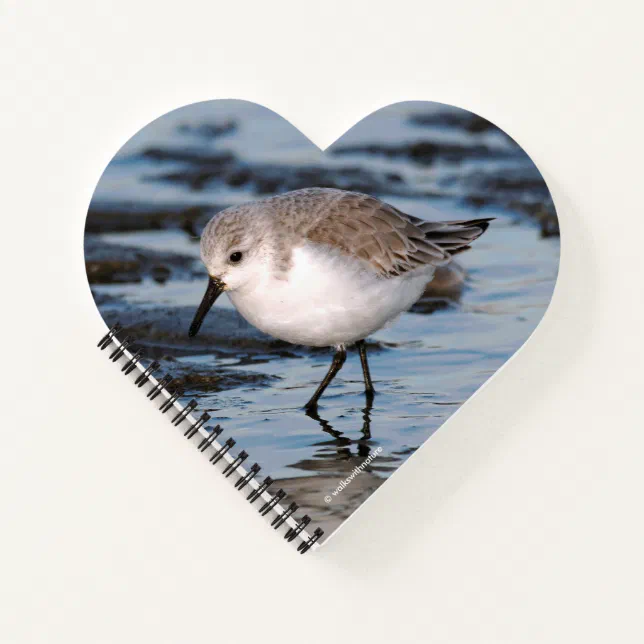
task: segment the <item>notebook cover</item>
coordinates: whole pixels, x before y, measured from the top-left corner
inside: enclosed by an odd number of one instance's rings
[[[283,118],[265,107],[241,100],[215,100],[189,105],[159,117],[134,135],[115,155],[98,182],[88,212],[85,231],[85,259],[92,295],[108,327],[119,322],[149,359],[159,361],[160,373],[173,373],[173,385],[184,390],[179,402],[196,401],[261,467],[305,514],[324,531],[321,544],[487,380],[516,352],[536,328],[550,302],[559,266],[559,229],[555,208],[543,177],[523,149],[507,134],[486,119],[465,110],[433,102],[403,102],[383,108],[363,119],[323,152]],[[378,199],[395,210],[429,222],[494,219],[468,250],[456,253],[437,268],[419,300],[393,322],[365,339],[376,396],[366,398],[360,359],[354,344],[347,347],[347,360],[313,410],[303,408],[331,364],[335,349],[288,343],[261,331],[239,314],[225,292],[217,301],[194,338],[188,332],[210,277],[200,257],[200,238],[212,216],[227,208],[309,188],[337,189]]]

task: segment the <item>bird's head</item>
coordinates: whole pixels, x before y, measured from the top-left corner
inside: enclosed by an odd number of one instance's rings
[[[260,204],[249,204],[229,208],[220,212],[212,218],[203,231],[200,247],[202,261],[206,267],[209,277],[208,287],[189,330],[189,336],[193,337],[197,334],[207,313],[223,291],[235,291],[254,286],[270,258],[266,241],[266,214],[262,209]]]

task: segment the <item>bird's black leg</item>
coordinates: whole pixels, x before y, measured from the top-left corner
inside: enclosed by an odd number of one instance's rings
[[[308,410],[313,410],[317,408],[318,400],[332,380],[342,367],[346,359],[346,351],[344,347],[339,347],[334,355],[332,363],[326,375],[314,394],[304,407]]]
[[[370,403],[373,399],[375,394],[375,390],[371,379],[367,357],[366,344],[364,339],[356,342],[359,352],[362,368],[365,386],[365,394],[368,402]]]

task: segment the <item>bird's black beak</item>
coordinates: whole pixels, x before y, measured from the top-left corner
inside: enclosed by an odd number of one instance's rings
[[[205,317],[217,299],[225,289],[225,284],[218,278],[214,277],[210,277],[206,292],[198,309],[189,330],[189,337],[193,337],[196,336],[202,324]]]

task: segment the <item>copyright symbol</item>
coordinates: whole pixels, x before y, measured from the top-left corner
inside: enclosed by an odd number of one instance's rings
[[[331,503],[332,499],[332,497],[327,495],[327,496],[324,497],[324,501],[328,504]]]

